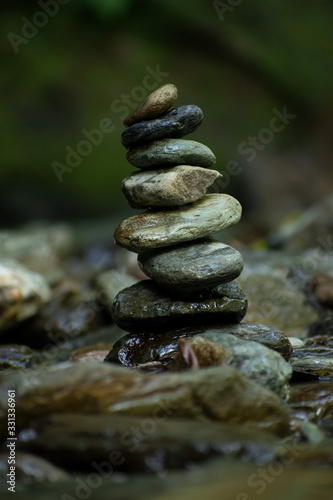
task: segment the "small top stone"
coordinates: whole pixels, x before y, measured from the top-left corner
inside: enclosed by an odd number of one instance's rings
[[[167,84],[162,86],[150,94],[143,103],[136,108],[123,122],[126,127],[144,120],[149,120],[154,118],[158,116],[166,111],[173,105],[176,100],[178,95],[176,86],[172,84]]]

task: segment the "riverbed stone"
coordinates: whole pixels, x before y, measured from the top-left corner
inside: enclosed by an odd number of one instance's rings
[[[208,289],[207,293],[201,292],[200,296],[195,295],[190,298],[180,298],[175,295],[165,294],[152,280],[144,280],[119,292],[113,303],[112,310],[112,316],[114,323],[124,330],[131,332],[159,330],[166,330],[176,326],[219,322],[228,323],[240,322],[245,315],[247,307],[246,296],[236,281],[219,286],[219,290],[212,294]]]
[[[13,260],[7,259],[0,260],[0,331],[8,329],[33,316],[49,301],[51,294],[48,284],[42,275],[31,271],[22,266]]]
[[[126,127],[145,120],[149,120],[154,118],[158,116],[166,111],[173,105],[177,98],[178,94],[176,85],[171,84],[165,84],[153,92],[146,98],[144,102],[137,107],[123,122]]]
[[[178,353],[178,342],[181,338],[186,340],[211,333],[217,335],[230,334],[243,340],[248,340],[255,341],[279,353],[287,360],[290,358],[291,348],[288,337],[279,330],[275,328],[264,325],[248,323],[240,323],[236,324],[226,325],[197,326],[197,325],[180,328],[175,328],[162,333],[156,330],[152,332],[144,331],[144,332],[128,334],[117,340],[105,360],[115,363],[119,363],[130,367],[135,366],[144,369],[154,360],[156,371],[167,369]]]
[[[199,127],[203,120],[204,116],[202,111],[198,106],[192,105],[185,105],[173,109],[153,120],[144,121],[135,124],[128,128],[122,133],[121,138],[123,146],[129,149],[139,146],[146,143],[166,138],[180,138],[195,131]]]
[[[114,236],[116,243],[120,246],[137,253],[150,249],[168,246],[204,237],[222,230],[238,222],[241,216],[241,205],[235,198],[226,194],[215,193],[207,194],[197,202],[185,206],[180,209],[158,210],[151,210],[131,217],[121,222],[116,229]]]
[[[195,141],[180,139],[162,139],[164,140],[155,141],[146,145],[135,148],[129,151],[126,157],[129,163],[138,168],[145,169],[152,169],[160,167],[174,166],[181,164],[185,164],[204,167],[210,167],[215,164],[216,158],[212,151],[205,145]]]
[[[213,421],[250,426],[271,431],[279,435],[287,435],[289,418],[286,406],[278,396],[267,388],[263,387],[243,376],[236,368],[226,365],[211,367],[205,369],[148,376],[140,372],[108,363],[91,362],[85,363],[65,362],[38,370],[26,370],[24,378],[17,372],[12,372],[4,379],[0,377],[0,424],[4,426],[7,418],[8,398],[8,389],[16,391],[16,424],[17,432],[36,422],[37,418],[57,413],[106,414],[117,416],[145,416],[151,418],[160,407],[170,419],[187,418],[204,422]]]
[[[110,462],[110,450],[118,450],[114,457],[119,457],[116,470],[120,472],[133,473],[153,473],[192,466],[220,456],[255,462],[261,465],[277,458],[280,447],[277,437],[268,432],[244,426],[238,426],[217,422],[211,422],[206,426],[197,421],[168,419],[168,413],[164,415],[161,407],[157,413],[162,418],[154,418],[151,426],[145,426],[145,420],[139,416],[125,416],[119,417],[111,415],[57,414],[46,417],[33,424],[33,431],[25,440],[18,443],[18,447],[29,450],[49,458],[54,462],[70,470],[74,469],[97,471],[92,466],[92,462],[100,464]],[[135,435],[133,429],[138,429]]]
[[[198,240],[160,249],[156,249],[138,254],[138,260],[139,265],[145,274],[148,276],[164,290],[174,293],[175,290],[179,293],[186,295],[193,293],[195,291],[211,287],[218,284],[230,282],[239,276],[243,268],[243,260],[241,254],[233,248],[220,242],[209,239],[204,240]]]
[[[223,177],[218,171],[196,166],[183,165],[179,165],[174,167],[166,169],[150,170],[132,173],[122,181],[122,191],[130,206],[134,208],[169,207],[191,203],[199,200],[205,195],[208,187],[217,179]]]
[[[281,355],[259,343],[254,341],[243,340],[231,334],[211,331],[206,333],[192,338],[187,341],[187,346],[192,352],[196,359],[198,367],[203,368],[210,366],[217,366],[223,363],[226,363],[237,368],[243,375],[263,386],[268,388],[284,399],[287,399],[289,395],[289,387],[288,383],[292,374],[292,368],[290,364],[283,359]],[[179,349],[177,355],[169,367],[172,370],[184,370],[186,367],[186,361],[183,356],[183,351]]]

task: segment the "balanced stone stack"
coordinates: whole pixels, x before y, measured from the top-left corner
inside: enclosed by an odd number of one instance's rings
[[[170,83],[150,94],[143,104],[125,119],[124,123],[128,128],[122,133],[122,143],[128,149],[127,160],[140,170],[131,174],[123,180],[122,191],[131,207],[146,210],[121,222],[115,232],[115,240],[118,245],[138,254],[138,263],[145,274],[151,279],[142,281],[121,291],[114,300],[112,310],[113,321],[121,328],[129,332],[155,332],[196,324],[224,324],[240,322],[246,313],[247,305],[246,297],[236,280],[243,268],[243,259],[238,251],[227,245],[212,238],[212,234],[220,231],[238,222],[241,216],[241,205],[236,199],[226,194],[206,194],[207,190],[222,175],[217,171],[211,169],[217,159],[208,147],[198,142],[181,138],[197,130],[202,122],[203,114],[200,108],[194,105],[185,105],[169,110],[177,98],[177,88]]]

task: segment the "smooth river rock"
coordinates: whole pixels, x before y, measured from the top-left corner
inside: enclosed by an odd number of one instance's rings
[[[187,295],[195,291],[211,287],[215,285],[229,282],[238,277],[242,270],[244,264],[241,254],[233,248],[218,241],[208,239],[206,240],[198,240],[170,247],[143,252],[138,255],[138,263],[143,272],[155,282],[163,289]]]
[[[222,334],[218,332],[211,331],[206,333],[192,338],[187,341],[187,348],[191,349],[193,355],[195,356],[198,367],[203,368],[211,366],[217,366],[224,363],[236,367],[243,375],[278,394],[282,398],[287,399],[289,395],[289,387],[288,383],[292,374],[292,368],[290,364],[283,359],[281,355],[259,343],[254,341],[243,340],[231,334]],[[168,369],[175,370],[184,370],[189,361],[184,358],[184,351],[179,349],[177,355]]]
[[[126,366],[135,366],[144,369],[149,368],[154,361],[155,368],[162,370],[168,367],[177,355],[179,350],[178,341],[182,338],[186,340],[211,333],[216,335],[229,334],[241,339],[255,341],[279,353],[287,360],[290,358],[291,350],[291,346],[287,336],[286,336],[278,329],[264,325],[247,323],[242,323],[222,326],[215,325],[207,327],[206,325],[177,328],[167,331],[162,334],[158,331],[136,333],[128,334],[117,340],[105,360],[116,363],[120,363]]]
[[[176,86],[172,84],[165,84],[153,92],[146,98],[144,102],[137,107],[123,122],[125,126],[129,126],[135,123],[140,122],[144,120],[149,120],[158,116],[166,111],[173,105],[177,98],[178,94]]]
[[[235,282],[220,285],[219,289],[213,295],[208,289],[207,294],[202,293],[191,298],[185,299],[165,294],[152,280],[144,280],[119,292],[113,303],[112,310],[112,316],[114,323],[124,330],[131,332],[162,330],[166,330],[176,326],[219,322],[228,323],[240,322],[246,313],[247,305],[246,297],[239,285]]]
[[[174,166],[181,164],[185,164],[204,167],[210,167],[215,164],[216,158],[212,151],[205,145],[195,141],[180,139],[165,139],[153,142],[143,146],[135,148],[129,151],[126,156],[129,163],[136,167],[143,169],[152,169],[160,167]]]
[[[222,230],[238,222],[241,216],[242,209],[240,203],[230,195],[214,193],[205,195],[202,199],[192,204],[184,206],[180,209],[161,210],[157,211],[151,210],[131,217],[121,222],[116,229],[114,236],[116,243],[120,246],[137,253],[150,249],[168,246],[204,237]]]
[[[203,120],[204,116],[202,111],[198,106],[192,105],[184,105],[167,112],[156,119],[142,122],[134,124],[123,132],[121,136],[121,140],[124,147],[130,149],[146,143],[166,138],[180,138],[195,131],[199,127]]]
[[[218,171],[195,166],[183,165],[179,165],[172,168],[135,172],[131,174],[122,181],[122,191],[130,206],[134,208],[165,207],[169,207],[191,203],[201,199],[205,194],[207,189],[214,181],[222,176]]]

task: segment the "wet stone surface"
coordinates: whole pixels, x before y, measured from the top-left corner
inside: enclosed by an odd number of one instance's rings
[[[142,368],[153,361],[159,363],[158,367],[162,369],[169,366],[171,362],[175,359],[179,350],[178,344],[179,338],[189,339],[206,334],[211,332],[215,334],[230,334],[235,336],[240,339],[256,341],[280,353],[285,359],[289,359],[291,352],[291,348],[289,340],[281,331],[274,328],[262,325],[243,323],[223,326],[199,327],[198,326],[179,328],[161,333],[157,332],[145,332],[125,335],[115,343],[107,358],[110,362],[121,363],[127,366],[142,366]]]
[[[194,105],[185,105],[173,109],[153,120],[145,121],[135,124],[128,128],[122,133],[121,138],[122,143],[128,150],[146,143],[166,138],[180,138],[195,131],[201,125],[203,118],[203,113],[201,109]]]
[[[28,346],[11,344],[13,345],[0,345],[0,371],[8,369],[17,370],[24,369],[29,367],[38,361],[38,357]]]
[[[130,332],[162,330],[167,330],[173,325],[177,326],[193,324],[226,323],[240,322],[245,315],[247,306],[246,296],[238,284],[234,282],[222,285],[213,291],[209,290],[191,298],[180,298],[175,295],[171,297],[163,292],[150,280],[145,280],[121,291],[114,300],[112,308],[112,316],[114,323],[123,329]]]

